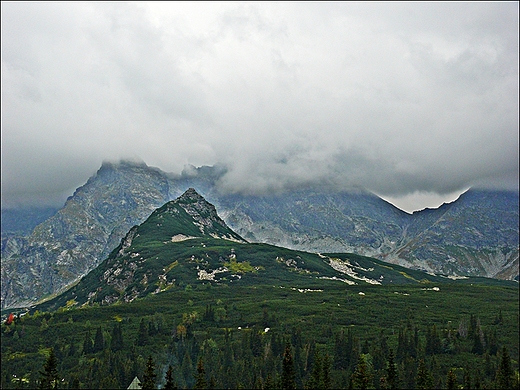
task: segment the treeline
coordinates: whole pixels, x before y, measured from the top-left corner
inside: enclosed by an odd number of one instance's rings
[[[518,362],[512,361],[507,346],[499,345],[496,331],[501,325],[501,313],[497,314],[493,326],[484,328],[476,315],[464,316],[456,326],[449,325],[438,329],[437,325],[419,326],[409,321],[395,330],[382,329],[377,337],[364,337],[351,327],[343,327],[330,324],[287,327],[265,311],[259,321],[249,327],[237,328],[220,327],[225,314],[208,305],[201,316],[196,311],[184,313],[171,327],[163,314],[145,315],[139,321],[117,318],[109,325],[91,326],[87,320],[85,330],[78,334],[73,318],[57,323],[49,312],[15,320],[10,326],[2,326],[2,388],[48,388],[93,389],[126,388],[137,375],[145,388],[227,388],[282,389],[304,388],[315,389],[349,388],[356,389],[410,389],[457,388],[472,389],[518,388]]]

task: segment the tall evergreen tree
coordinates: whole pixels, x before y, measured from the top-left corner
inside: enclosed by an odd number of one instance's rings
[[[312,368],[311,376],[309,380],[307,385],[309,389],[319,389],[322,375],[322,363],[320,354],[318,349],[315,350],[314,358],[314,362]]]
[[[40,389],[57,389],[59,379],[58,375],[57,366],[57,362],[53,348],[51,348],[49,355],[43,367],[43,371],[40,371],[40,377],[41,375],[39,386]]]
[[[425,363],[423,359],[420,359],[418,366],[417,373],[416,383],[419,390],[424,390],[433,389],[433,379],[431,374],[427,368]]]
[[[457,379],[455,374],[453,370],[451,368],[448,372],[446,382],[446,388],[449,390],[453,390],[457,389]]]
[[[195,384],[194,388],[197,389],[206,389],[207,387],[207,383],[205,375],[205,371],[202,357],[199,357],[199,359],[197,365],[197,373],[195,376]]]
[[[87,330],[83,344],[83,354],[89,354],[93,352],[93,344],[90,332],[90,330]]]
[[[165,377],[166,383],[164,389],[165,390],[173,390],[177,388],[177,387],[174,382],[173,375],[173,368],[170,364],[169,367],[166,373]]]
[[[143,346],[147,344],[148,342],[148,330],[144,320],[144,318],[142,318],[140,322],[140,324],[136,340],[136,344],[139,346]]]
[[[103,351],[104,347],[104,339],[101,327],[98,327],[95,334],[93,348],[92,350],[94,353]]]
[[[110,349],[114,352],[118,351],[123,349],[123,340],[121,322],[116,322],[112,330],[112,334],[110,344]]]
[[[282,381],[281,386],[283,390],[289,390],[296,389],[295,372],[293,360],[292,351],[290,343],[286,343],[285,350],[283,355],[282,370]]]
[[[393,349],[389,349],[388,359],[388,363],[386,379],[387,388],[393,390],[398,388],[399,384],[398,372],[395,363],[394,359],[394,354]]]
[[[354,372],[352,375],[352,384],[354,388],[364,390],[368,389],[370,384],[371,379],[365,358],[364,354],[360,354],[359,358],[358,363]]]
[[[511,364],[511,360],[508,352],[506,347],[504,346],[502,350],[501,358],[499,366],[496,375],[496,384],[497,388],[502,389],[509,389],[513,388],[513,372]]]
[[[347,344],[343,329],[342,328],[335,338],[334,355],[333,365],[334,369],[338,370],[347,369]]]
[[[149,356],[148,360],[147,361],[145,371],[143,376],[142,387],[143,390],[154,390],[156,387],[156,380],[155,365],[152,356]]]
[[[330,368],[331,368],[330,358],[328,354],[329,353],[326,353],[323,360],[322,369],[322,377],[323,389],[327,390],[331,388],[332,384],[331,383]]]

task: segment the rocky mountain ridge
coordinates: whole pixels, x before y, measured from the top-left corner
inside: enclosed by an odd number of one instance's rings
[[[470,190],[453,203],[434,210],[426,210],[409,215],[367,191],[335,192],[317,188],[263,196],[249,196],[219,193],[216,184],[224,171],[217,167],[193,168],[175,176],[141,163],[122,162],[117,164],[107,163],[69,198],[62,209],[39,225],[26,237],[2,235],[2,281],[1,300],[2,308],[28,304],[65,288],[95,267],[115,248],[132,226],[142,223],[154,210],[180,195],[189,187],[195,188],[218,209],[224,221],[240,236],[252,242],[263,242],[312,252],[350,252],[377,257],[386,261],[432,272],[461,275],[467,274],[511,279],[518,278],[518,193]]]
[[[420,284],[425,286],[423,290],[440,291],[434,283],[442,285],[447,279],[420,271],[416,271],[367,257],[343,253],[327,254],[303,252],[266,244],[249,243],[231,230],[218,215],[214,206],[208,202],[191,187],[178,198],[155,210],[142,224],[132,227],[115,250],[99,265],[66,292],[36,307],[39,310],[69,309],[75,306],[102,305],[111,305],[115,303],[127,303],[172,289],[183,290],[194,288],[208,289],[214,286],[268,286],[273,289],[288,288],[302,292],[323,292],[323,289],[343,283],[352,286],[397,284]],[[465,278],[457,283],[476,283],[490,285],[507,285],[508,282],[482,278]]]

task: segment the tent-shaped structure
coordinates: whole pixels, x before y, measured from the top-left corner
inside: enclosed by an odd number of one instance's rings
[[[134,389],[139,389],[139,390],[143,387],[141,387],[141,383],[138,378],[137,376],[136,376],[128,387],[127,390]]]

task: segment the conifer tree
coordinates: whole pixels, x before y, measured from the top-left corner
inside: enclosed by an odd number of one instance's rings
[[[143,346],[147,344],[148,342],[148,330],[146,325],[143,318],[142,320],[141,318],[140,325],[136,340],[136,344],[139,346]]]
[[[389,349],[388,361],[388,365],[387,369],[386,382],[388,389],[389,389],[393,390],[398,388],[399,381],[398,374],[394,359],[394,354],[393,349]]]
[[[50,352],[45,364],[44,363],[43,371],[40,371],[40,376],[41,376],[39,388],[47,390],[48,389],[57,389],[59,379],[57,369],[57,362],[53,348],[51,348]]]
[[[165,390],[173,390],[177,388],[174,382],[173,375],[173,368],[170,364],[169,367],[166,373],[165,377],[166,383],[164,389]]]
[[[206,379],[205,376],[205,371],[202,357],[199,357],[198,363],[197,366],[197,373],[195,376],[195,384],[194,388],[197,389],[206,389],[207,385]]]
[[[333,365],[335,370],[347,369],[348,365],[347,354],[348,354],[347,347],[347,342],[343,330],[341,330],[336,336],[335,340],[334,355],[334,360]]]
[[[316,349],[314,356],[314,363],[312,369],[311,376],[307,385],[309,389],[319,389],[322,376],[322,364],[321,357],[319,352],[320,351]]]
[[[368,389],[371,380],[364,354],[360,354],[359,358],[358,363],[354,372],[352,375],[352,379],[353,383],[352,384],[354,388],[363,390]]]
[[[156,380],[155,365],[151,355],[150,355],[147,361],[145,371],[143,376],[142,387],[143,390],[152,390],[156,388],[155,386]]]
[[[93,348],[92,350],[94,353],[102,351],[104,348],[104,340],[102,331],[101,327],[98,327],[96,331],[96,332],[94,340]]]
[[[123,349],[123,340],[121,324],[122,323],[119,322],[115,323],[112,331],[112,335],[110,343],[110,349],[114,352],[118,351]]]
[[[446,382],[446,388],[449,390],[453,390],[457,389],[457,379],[452,369],[451,368],[448,372]]]
[[[93,347],[92,339],[91,337],[90,330],[87,330],[83,344],[83,354],[88,354],[92,353]]]
[[[502,352],[500,363],[497,371],[496,378],[496,382],[497,388],[504,389],[511,389],[513,386],[513,371],[511,365],[511,360],[506,347],[504,345]]]
[[[291,347],[290,343],[286,343],[285,349],[283,357],[282,368],[282,381],[281,385],[283,390],[289,390],[296,389],[295,372],[293,360]]]
[[[331,387],[330,366],[331,366],[330,362],[330,358],[327,352],[323,360],[322,369],[322,377],[323,389],[327,390],[332,388]]]
[[[416,381],[417,387],[418,389],[423,390],[432,389],[433,387],[433,379],[430,372],[429,372],[423,359],[422,358],[419,362],[417,372],[417,377]]]

